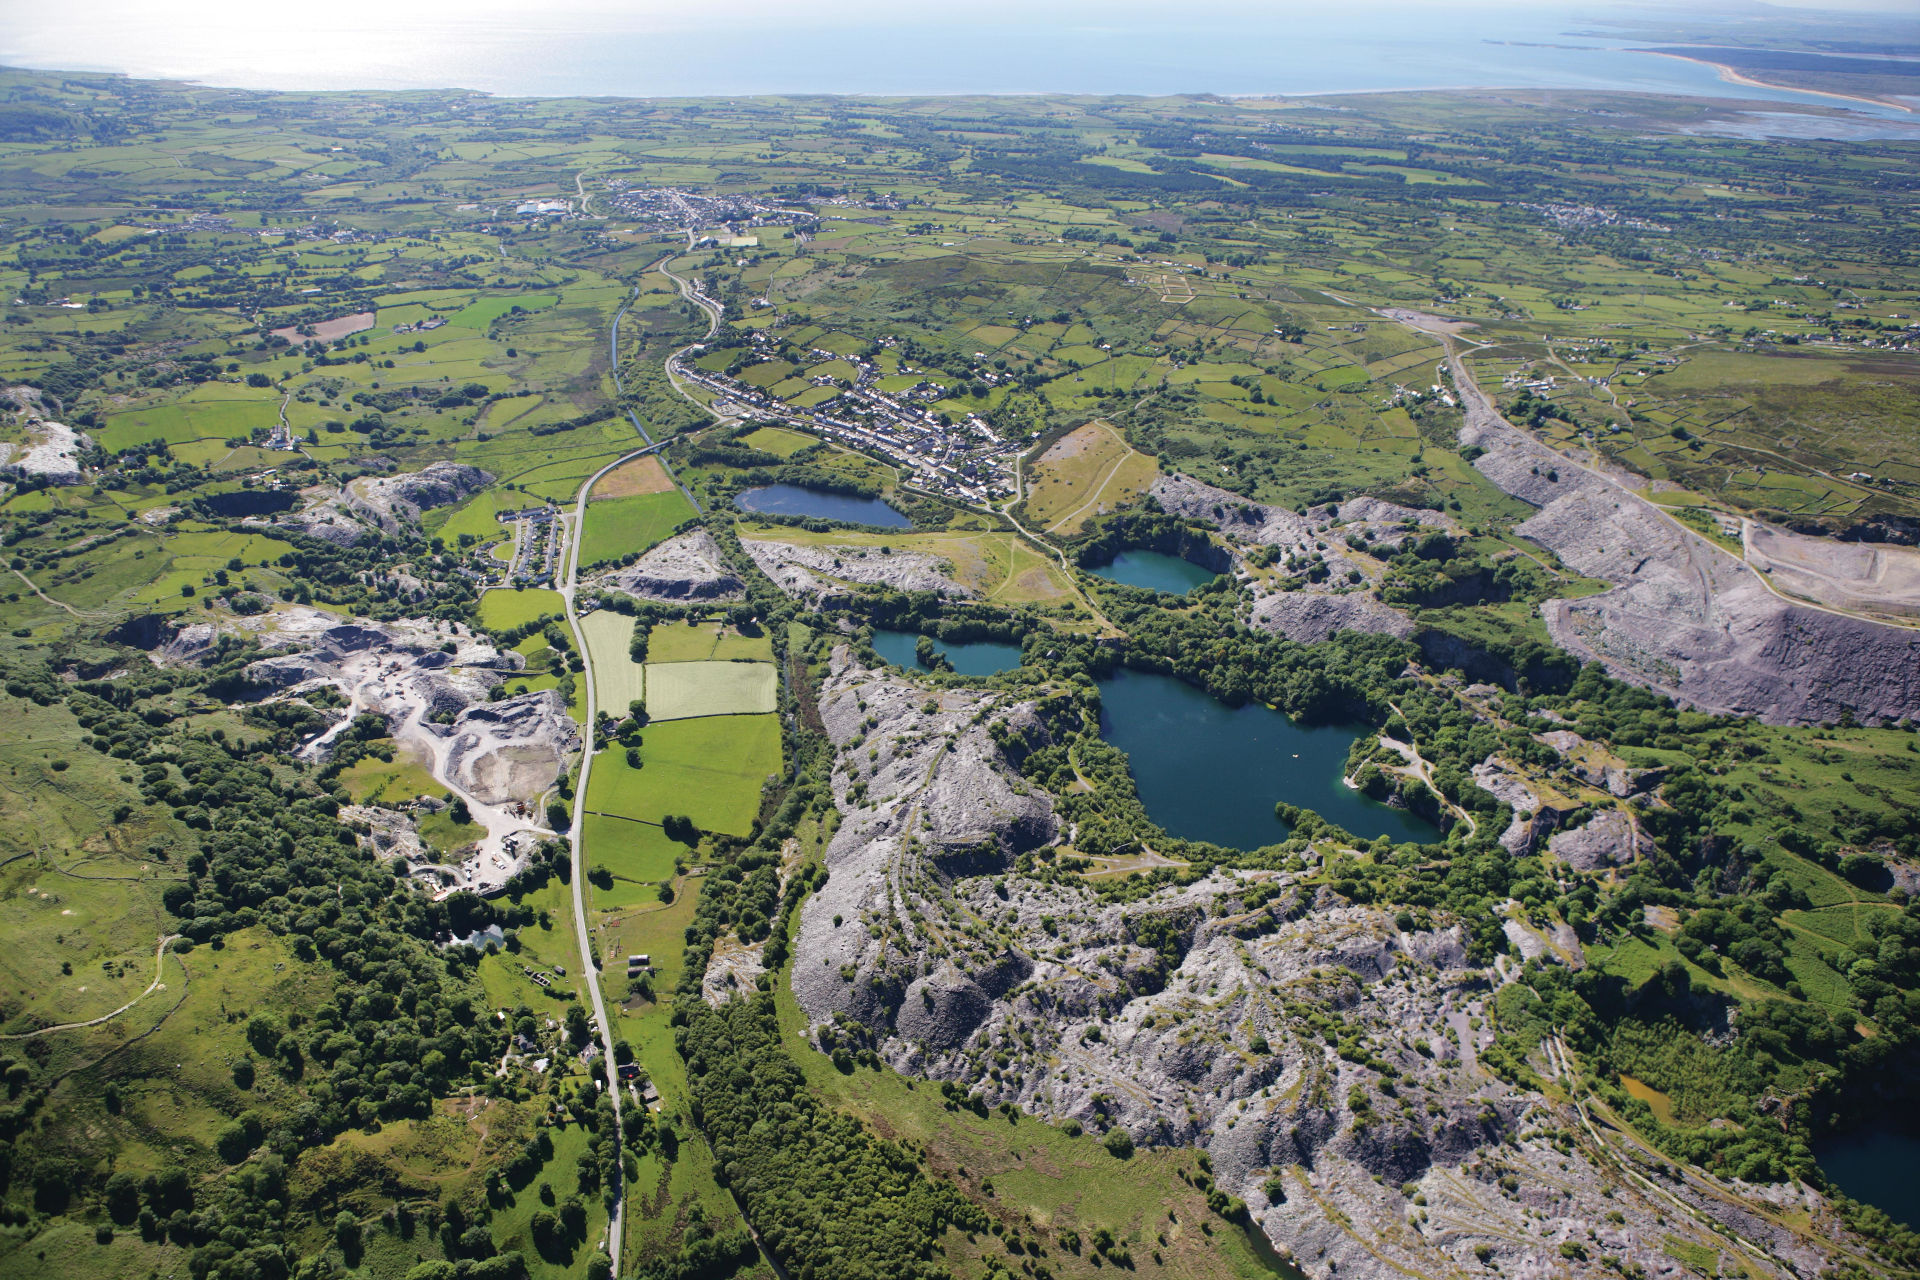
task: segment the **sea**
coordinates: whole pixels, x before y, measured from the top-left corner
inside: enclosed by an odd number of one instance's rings
[[[0,63],[18,67],[111,72],[237,87],[285,90],[460,88],[516,97],[720,97],[772,94],[950,95],[1052,93],[1106,95],[1307,95],[1464,88],[1619,90],[1753,100],[1804,136],[1823,132],[1792,106],[1851,106],[1845,137],[1904,132],[1912,114],[1794,91],[1729,84],[1710,66],[1634,51],[1659,8],[1635,5],[1368,0],[1222,0],[1199,6],[1130,0],[983,0],[933,6],[908,0],[737,0],[725,5],[664,4],[657,0],[338,0],[321,6],[271,6],[245,0],[66,0],[61,4],[0,4]]]

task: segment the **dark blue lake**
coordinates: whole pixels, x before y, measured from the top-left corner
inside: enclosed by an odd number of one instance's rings
[[[768,514],[803,516],[889,528],[911,528],[911,522],[906,516],[880,499],[787,484],[777,484],[742,491],[735,500],[743,510]]]
[[[1094,574],[1127,585],[1155,590],[1174,595],[1183,595],[1200,585],[1211,581],[1216,576],[1214,572],[1181,557],[1151,550],[1128,550],[1118,553],[1110,564],[1090,569]]]
[[[1022,652],[1019,646],[989,641],[957,642],[932,639],[935,650],[945,656],[958,674],[973,676],[987,676],[1014,669],[1022,664]],[[920,636],[916,633],[875,629],[872,647],[888,662],[903,668],[925,670],[916,659],[916,647]]]
[[[1848,1196],[1877,1207],[1909,1228],[1920,1230],[1920,1137],[1897,1131],[1879,1130],[1847,1136],[1821,1145],[1816,1154],[1820,1167]]]
[[[1316,813],[1364,840],[1385,835],[1396,841],[1432,842],[1440,833],[1415,815],[1373,801],[1343,784],[1342,773],[1349,746],[1363,730],[1355,727],[1303,727],[1258,702],[1231,709],[1205,692],[1176,678],[1122,670],[1102,685],[1101,735],[1127,753],[1136,786],[1147,812],[1172,835],[1248,850],[1285,840],[1289,830],[1274,814],[1275,803],[1283,800]]]

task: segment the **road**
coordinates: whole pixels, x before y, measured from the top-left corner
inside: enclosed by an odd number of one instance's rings
[[[555,518],[555,539],[562,540],[554,574],[576,651],[581,660],[585,694],[585,721],[582,727],[582,756],[568,837],[571,852],[573,915],[582,976],[596,1017],[617,1127],[622,1123],[623,1108],[614,1059],[612,1025],[605,1006],[589,925],[586,895],[587,865],[583,839],[585,808],[595,750],[598,712],[592,654],[580,624],[577,596],[581,539],[590,492],[597,482],[618,467],[659,450],[664,442],[655,442],[630,408],[627,416],[646,446],[622,455],[593,474],[579,487],[573,507],[570,538],[560,528],[566,517]],[[607,1234],[609,1256],[619,1274],[624,1221],[624,1184],[620,1161],[621,1143],[617,1134],[614,1197]],[[610,351],[618,393],[619,324],[628,307],[624,303],[613,319],[610,335]],[[698,512],[699,501],[673,477]]]
[[[573,913],[582,974],[598,1024],[617,1131],[622,1119],[622,1101],[617,1079],[611,1023],[604,1004],[597,962],[590,937],[585,890],[587,869],[583,838],[585,803],[596,744],[597,707],[591,651],[587,645],[576,604],[579,552],[587,502],[592,487],[609,472],[654,448],[650,440],[647,448],[629,453],[601,468],[583,483],[577,494],[572,517],[573,536],[565,542],[566,570],[564,576],[556,575],[575,649],[582,661],[581,679],[585,682],[586,715],[582,730],[582,757],[568,837],[571,851]],[[608,1229],[608,1252],[619,1274],[624,1211],[623,1172],[619,1166],[621,1143],[616,1134],[615,1190]]]

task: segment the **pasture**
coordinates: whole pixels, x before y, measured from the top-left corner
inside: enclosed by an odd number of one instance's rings
[[[771,638],[767,635],[747,636],[732,627],[716,622],[695,623],[691,618],[687,622],[654,624],[649,633],[647,659],[650,664],[689,661],[728,661],[739,658],[772,663],[774,656]]]
[[[741,661],[698,661],[654,662],[649,658],[645,681],[648,716],[655,722],[687,719],[697,717],[765,714],[776,710],[778,703],[778,680],[776,668],[769,662]]]
[[[678,489],[588,502],[578,561],[582,568],[614,561],[630,554],[642,553],[669,536],[677,525],[696,514],[685,497]]]
[[[491,631],[503,631],[527,624],[541,617],[561,617],[564,613],[564,604],[558,592],[537,588],[498,587],[483,592],[478,607],[478,615],[482,626]]]
[[[714,716],[649,725],[642,733],[641,768],[628,766],[623,752],[611,748],[596,759],[585,802],[585,810],[658,824],[668,814],[688,815],[699,829],[746,835],[757,812],[761,787],[768,776],[780,772],[782,753],[778,717],[771,715]]]
[[[629,649],[635,620],[627,615],[608,610],[597,610],[580,618],[580,629],[592,661],[595,699],[598,709],[617,718],[624,716],[631,701],[646,697],[647,680],[644,666],[632,660]]]

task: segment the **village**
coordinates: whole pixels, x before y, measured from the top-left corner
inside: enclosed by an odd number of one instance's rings
[[[763,389],[724,374],[700,369],[691,361],[708,351],[706,344],[695,344],[669,360],[670,373],[713,394],[713,410],[722,417],[782,423],[879,457],[910,472],[921,487],[980,506],[1014,496],[1013,460],[1030,442],[1004,439],[980,416],[971,413],[958,422],[926,406],[947,396],[949,388],[926,377],[907,390],[888,394],[877,387],[882,371],[876,362],[861,356],[844,356],[822,349],[810,349],[805,356],[817,365],[841,360],[858,370],[854,383],[823,374],[810,380],[815,387],[839,387],[838,394],[805,409],[796,408]],[[748,340],[756,358],[771,358],[779,343],[771,333],[756,330]],[[902,375],[916,372],[910,364],[900,364]],[[892,347],[892,339],[881,339],[879,346]]]

